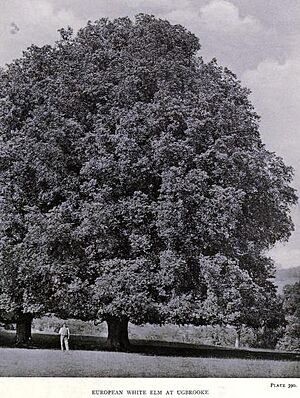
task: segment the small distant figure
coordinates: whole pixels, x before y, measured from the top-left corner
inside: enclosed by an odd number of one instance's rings
[[[70,333],[69,329],[65,323],[64,323],[62,327],[61,327],[59,331],[61,347],[62,352],[65,349],[67,352],[69,349],[69,343]]]

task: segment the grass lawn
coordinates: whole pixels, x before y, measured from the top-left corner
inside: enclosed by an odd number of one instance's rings
[[[134,353],[122,353],[99,351],[76,351],[62,352],[58,350],[40,349],[30,349],[0,348],[0,376],[18,376],[27,377],[31,376],[46,377],[164,377],[283,377],[295,378],[300,376],[300,363],[295,361],[277,361],[263,360],[207,358],[153,356]]]
[[[62,353],[59,349],[59,338],[57,334],[33,333],[33,345],[32,349],[14,348],[14,332],[0,331],[0,376],[4,376],[75,377],[287,377],[291,378],[300,377],[300,371],[299,354],[283,353],[271,351],[236,349],[220,347],[156,341],[134,340],[129,353],[119,353],[105,351],[105,339],[97,336],[71,336],[70,345],[71,351]]]

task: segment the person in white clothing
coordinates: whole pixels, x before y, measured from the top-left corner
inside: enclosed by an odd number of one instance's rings
[[[61,350],[64,350],[64,348],[67,352],[69,349],[69,343],[70,333],[69,329],[65,323],[64,323],[62,327],[61,327],[59,331],[61,347]]]

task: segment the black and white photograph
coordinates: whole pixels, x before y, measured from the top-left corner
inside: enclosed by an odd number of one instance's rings
[[[0,398],[105,397],[109,395],[154,395],[158,397],[191,398],[207,395],[218,397],[213,389],[221,380],[263,383],[265,393],[257,396],[299,397],[300,383],[300,211],[298,200],[300,184],[300,0],[0,0]],[[40,377],[58,383],[69,377],[76,383],[97,380],[84,396],[60,390],[60,395],[50,395],[49,389],[32,396],[29,389],[13,393],[13,383],[35,383]],[[125,391],[112,382],[121,379],[129,380]],[[149,378],[157,381],[148,392],[146,385]],[[220,397],[236,397],[225,389]]]

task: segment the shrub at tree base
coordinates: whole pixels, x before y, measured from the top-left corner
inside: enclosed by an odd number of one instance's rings
[[[123,350],[128,344],[128,321],[138,324],[149,323],[203,324],[216,323],[257,326],[260,318],[265,320],[270,296],[274,298],[275,290],[269,279],[273,273],[273,263],[262,254],[278,241],[287,239],[292,229],[289,208],[297,200],[291,185],[292,171],[273,153],[267,151],[260,139],[257,116],[248,98],[249,93],[228,69],[219,67],[215,60],[206,64],[196,55],[200,47],[198,39],[182,27],[147,15],[138,15],[134,22],[125,17],[111,21],[104,18],[89,24],[74,36],[71,29],[61,31],[61,39],[53,46],[31,46],[20,58],[1,70],[0,97],[1,268],[1,308],[30,314],[55,313],[63,318],[96,319],[108,321],[110,347]]]

